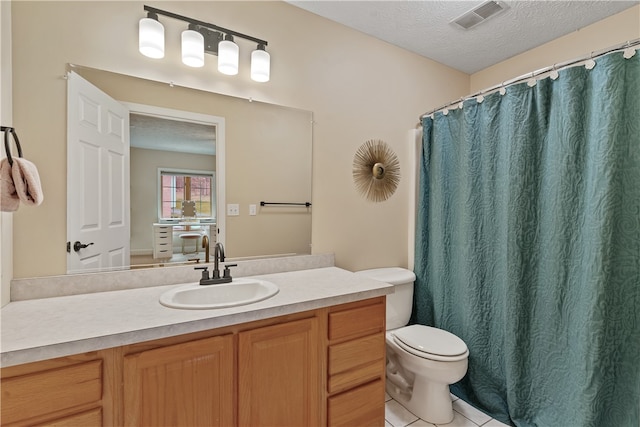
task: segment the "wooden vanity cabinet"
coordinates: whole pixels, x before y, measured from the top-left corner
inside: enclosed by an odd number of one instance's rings
[[[320,332],[326,315],[324,310],[315,310],[207,331],[127,346],[123,350],[123,382],[124,386],[123,409],[124,426],[180,425],[185,426],[320,426],[323,405],[321,388],[323,347]]]
[[[1,425],[5,426],[32,425],[80,426],[142,426],[169,425],[220,426],[356,426],[384,426],[385,297],[368,300],[190,334],[2,369]]]

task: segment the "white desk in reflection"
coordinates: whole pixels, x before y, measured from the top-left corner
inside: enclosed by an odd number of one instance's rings
[[[202,236],[207,235],[209,239],[210,246],[216,242],[217,231],[216,222],[177,221],[173,222],[153,223],[153,259],[169,259],[173,256],[175,243],[179,243],[182,248],[182,253],[186,253],[185,251],[186,245],[191,246],[190,240],[193,240],[195,244],[195,254],[201,249],[200,240]]]

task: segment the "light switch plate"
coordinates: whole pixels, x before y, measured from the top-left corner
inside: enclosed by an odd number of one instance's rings
[[[239,204],[227,204],[227,216],[239,216],[239,210],[240,212]]]
[[[250,204],[249,207],[249,215],[251,216],[255,216],[257,213],[257,209],[255,204]]]

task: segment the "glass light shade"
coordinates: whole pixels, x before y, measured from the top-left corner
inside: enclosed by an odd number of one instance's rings
[[[270,54],[263,49],[259,48],[252,52],[251,57],[251,79],[258,82],[265,82],[269,81],[270,77]]]
[[[222,40],[218,46],[218,71],[227,75],[234,75],[238,74],[239,52],[239,46],[230,40]]]
[[[139,49],[140,53],[148,57],[158,59],[164,57],[164,26],[158,21],[151,18],[142,18],[139,22]]]
[[[195,30],[184,30],[181,35],[182,62],[186,65],[192,67],[202,67],[204,64],[204,36]]]

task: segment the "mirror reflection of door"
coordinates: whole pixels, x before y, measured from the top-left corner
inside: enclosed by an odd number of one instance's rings
[[[214,241],[224,241],[224,219],[217,214],[218,201],[223,200],[224,190],[215,178],[218,160],[223,162],[224,119],[220,117],[131,103],[120,103],[75,73],[70,72],[68,95],[68,155],[67,234],[69,245],[67,273],[115,270],[171,262],[191,262],[204,260],[204,248],[200,247],[187,259],[181,255],[179,233],[184,230],[179,223],[169,228],[174,245],[170,253],[164,253],[161,260],[154,256],[154,224],[170,223],[181,215],[163,215],[162,204],[173,203],[169,211],[179,213],[182,201],[173,188],[174,198],[163,198],[161,170],[175,177],[189,176],[189,198],[198,197],[201,218],[193,218],[205,224],[193,227]],[[75,252],[73,244],[77,241],[81,244],[92,244]],[[221,152],[222,156],[216,154],[216,144]]]
[[[129,110],[124,106],[75,73],[68,73],[68,104],[67,183],[67,273],[129,268],[130,260],[129,231]]]

